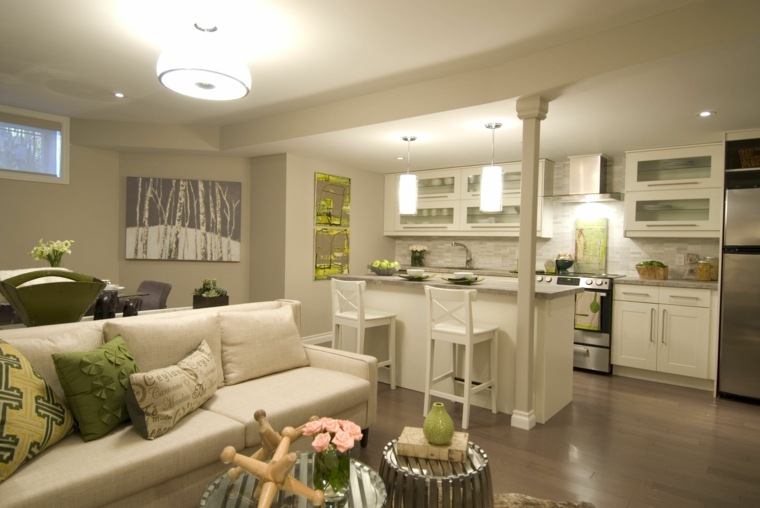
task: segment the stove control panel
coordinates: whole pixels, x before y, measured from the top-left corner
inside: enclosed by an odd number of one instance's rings
[[[536,284],[542,284],[572,286],[598,290],[610,290],[610,280],[607,278],[594,277],[553,275],[536,275]]]

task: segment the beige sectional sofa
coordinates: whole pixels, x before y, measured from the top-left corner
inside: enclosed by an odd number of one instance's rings
[[[55,353],[92,350],[121,335],[141,373],[171,369],[205,340],[215,364],[216,379],[206,385],[217,387],[209,399],[149,440],[129,421],[121,423],[102,437],[85,442],[78,432],[72,433],[17,469],[0,484],[0,505],[4,507],[91,506],[137,507],[160,506],[197,506],[208,482],[228,468],[218,460],[223,447],[230,445],[248,455],[260,447],[258,425],[253,416],[256,409],[264,409],[275,430],[305,422],[312,415],[350,419],[366,430],[376,421],[377,365],[376,358],[300,343],[300,302],[281,300],[206,309],[147,314],[134,317],[27,328],[0,330],[0,338],[23,354],[34,369],[62,399],[66,397],[51,356]],[[295,443],[293,448],[308,449],[307,439]],[[290,324],[283,322],[283,316],[292,316]],[[294,342],[291,330],[295,329],[298,339]]]

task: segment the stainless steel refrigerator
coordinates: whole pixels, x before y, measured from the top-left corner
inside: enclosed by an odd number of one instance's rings
[[[726,171],[726,184],[722,257],[719,366],[718,371],[718,393],[733,395],[760,400],[760,169]]]

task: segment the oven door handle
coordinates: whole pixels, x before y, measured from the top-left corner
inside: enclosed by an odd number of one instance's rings
[[[590,357],[590,352],[589,348],[575,345],[573,348],[574,353],[580,353],[587,357]]]

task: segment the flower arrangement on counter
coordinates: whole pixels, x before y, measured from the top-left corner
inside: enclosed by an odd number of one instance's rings
[[[64,254],[71,254],[70,246],[75,242],[71,240],[58,241],[60,240],[44,242],[40,238],[38,245],[33,248],[30,254],[35,260],[47,260],[51,267],[59,267],[61,264],[61,260]]]
[[[423,245],[415,244],[408,247],[411,252],[411,266],[424,266],[424,261],[425,253],[427,250],[427,246]]]

